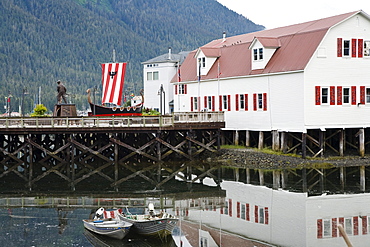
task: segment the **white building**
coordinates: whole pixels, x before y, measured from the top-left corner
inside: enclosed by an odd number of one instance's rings
[[[245,132],[245,144],[249,145],[251,132],[257,131],[258,147],[263,146],[264,133],[272,136],[272,148],[286,150],[292,147],[285,138],[292,133],[299,133],[294,140],[301,137],[302,144],[309,140],[315,140],[319,150],[325,148],[325,135],[335,139],[331,147],[342,155],[346,144],[351,141],[345,135],[358,137],[360,154],[363,155],[365,147],[365,137],[370,125],[370,18],[364,11],[357,11],[304,23],[215,40],[191,52],[187,57],[181,67],[181,84],[173,77],[173,90],[183,96],[174,98],[175,111],[225,111],[226,129],[234,132],[234,138],[239,138],[239,133]],[[179,92],[178,88],[186,87],[186,91]],[[307,148],[303,145],[302,152]]]
[[[154,109],[164,114],[168,114],[173,112],[173,100],[174,98],[172,86],[170,83],[171,79],[177,74],[178,70],[178,65],[182,63],[186,56],[190,52],[181,52],[178,54],[172,54],[170,47],[168,53],[167,53],[149,60],[142,63],[144,67],[143,69],[144,87],[144,107]]]

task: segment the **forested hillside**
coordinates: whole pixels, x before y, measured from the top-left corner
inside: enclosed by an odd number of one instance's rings
[[[69,94],[69,100],[81,110],[87,108],[86,89],[101,85],[101,63],[112,61],[112,50],[116,50],[116,60],[129,62],[125,82],[136,94],[142,87],[142,62],[167,52],[169,46],[176,53],[182,50],[192,50],[216,38],[221,38],[223,30],[227,32],[228,36],[260,30],[264,27],[256,25],[248,19],[229,10],[214,0],[178,0],[174,1],[162,0],[18,0],[0,0],[0,72],[0,96],[3,100],[0,104],[2,110],[9,92],[12,96],[11,101],[13,111],[18,111],[23,90],[28,92],[24,97],[24,108],[26,113],[32,111],[35,103],[39,102],[38,95],[42,95],[40,101],[51,111],[56,101],[56,80],[64,81]],[[6,112],[4,108],[0,113]]]

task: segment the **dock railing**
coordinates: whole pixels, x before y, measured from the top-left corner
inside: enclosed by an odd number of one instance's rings
[[[224,112],[182,112],[180,113],[174,113],[171,115],[151,116],[107,117],[90,117],[86,116],[76,117],[6,117],[0,118],[0,128],[57,128],[78,128],[101,127],[170,127],[177,124],[192,123],[205,123],[224,122]]]

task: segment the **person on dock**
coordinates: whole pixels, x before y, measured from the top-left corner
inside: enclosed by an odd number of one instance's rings
[[[67,104],[66,97],[66,89],[64,85],[62,84],[60,80],[58,80],[57,83],[58,84],[57,87],[57,93],[58,91],[57,100],[58,104],[61,104],[62,102],[62,98],[65,104],[66,102]]]

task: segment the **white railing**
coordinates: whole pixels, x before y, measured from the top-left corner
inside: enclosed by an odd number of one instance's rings
[[[122,127],[165,127],[174,126],[175,124],[219,122],[224,122],[224,117],[223,112],[187,112],[185,113],[175,113],[171,115],[155,116],[141,116],[119,117],[41,117],[37,118],[33,117],[12,117],[0,118],[0,129],[3,128],[78,128],[101,127],[115,127],[113,128]]]

